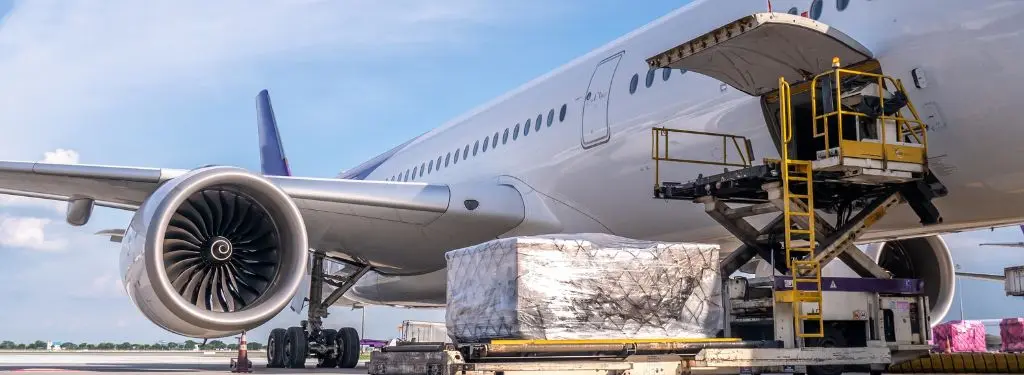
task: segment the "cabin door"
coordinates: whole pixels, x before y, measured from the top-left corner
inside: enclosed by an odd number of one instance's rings
[[[615,72],[625,51],[621,51],[597,63],[597,67],[593,73],[584,97],[584,102],[582,107],[581,144],[583,148],[590,148],[607,142],[610,137],[610,131],[608,121],[609,102],[611,87]]]

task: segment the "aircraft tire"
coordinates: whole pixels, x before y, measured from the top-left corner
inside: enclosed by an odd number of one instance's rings
[[[284,353],[286,329],[276,328],[270,332],[267,343],[267,368],[281,368],[285,367],[284,358]]]
[[[338,364],[340,368],[354,368],[359,364],[360,350],[359,334],[354,328],[348,327],[344,327],[338,332],[339,362]]]
[[[304,368],[308,352],[308,343],[304,329],[300,327],[289,327],[286,332],[284,356],[286,368]]]

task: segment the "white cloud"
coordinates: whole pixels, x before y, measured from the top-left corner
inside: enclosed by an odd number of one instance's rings
[[[65,149],[57,149],[50,152],[45,152],[42,162],[46,163],[65,164],[79,164],[79,154],[75,150]]]
[[[24,217],[0,216],[0,246],[6,246],[44,251],[50,251],[61,250],[66,247],[67,241],[62,239],[53,240],[47,238],[45,228],[51,224],[52,219]]]

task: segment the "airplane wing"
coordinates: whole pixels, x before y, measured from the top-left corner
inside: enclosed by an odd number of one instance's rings
[[[373,263],[382,268],[427,271],[443,267],[443,257],[424,256],[432,261],[410,261],[408,254],[440,254],[438,247],[448,249],[466,246],[492,239],[518,226],[524,220],[524,201],[517,189],[496,179],[468,184],[452,185],[275,176],[264,176],[294,199],[302,214],[310,237],[310,246],[348,259]],[[163,183],[185,174],[186,170],[5,161],[0,161],[0,194],[5,194],[64,201],[93,200],[95,205],[134,211]],[[476,207],[470,206],[466,201],[475,201]],[[404,256],[392,250],[401,248]]]
[[[976,279],[990,281],[1005,281],[1005,275],[987,274],[977,273],[963,272],[956,272],[956,275],[959,276]]]
[[[979,245],[982,246],[992,246],[1009,247],[1013,247],[1024,248],[1024,242],[1008,242],[1006,243],[983,243]]]
[[[537,207],[532,190],[513,178],[499,176],[474,182],[455,184],[430,184],[418,182],[362,181],[372,171],[362,170],[345,178],[308,178],[291,176],[279,137],[268,95],[264,89],[257,97],[257,118],[261,142],[262,176],[291,197],[300,211],[309,237],[309,246],[334,258],[376,266],[379,272],[391,274],[416,274],[438,270],[444,267],[443,252],[496,238],[520,226],[525,220],[528,207]],[[67,221],[73,225],[84,225],[88,220],[94,205],[135,211],[162,185],[189,174],[189,170],[11,161],[0,161],[0,193],[69,202]],[[119,241],[124,235],[124,231],[106,230],[98,233]],[[541,214],[540,225],[559,225],[551,216]],[[384,161],[376,161],[374,168]]]
[[[67,201],[76,198],[93,198],[96,205],[127,210],[134,210],[163,182],[184,174],[185,170],[102,166],[97,165],[57,164],[34,162],[0,161],[0,194],[23,196],[36,198]]]

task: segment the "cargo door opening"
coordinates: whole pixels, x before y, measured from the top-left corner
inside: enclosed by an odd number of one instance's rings
[[[794,134],[804,138],[810,138],[811,132],[802,131],[796,127],[811,127],[809,81],[817,75],[832,69],[832,60],[838,58],[844,66],[865,65],[878,67],[877,62],[873,62],[871,51],[851,37],[828,25],[806,17],[783,13],[757,13],[734,21],[648,59],[650,67],[667,67],[692,71],[717,79],[749,95],[761,97],[768,131],[779,146],[778,95],[780,77],[793,84],[793,103]],[[802,160],[814,160],[815,143],[825,144],[823,139],[800,139],[794,142],[803,146],[794,149]],[[838,139],[837,132],[829,132],[830,136]]]

